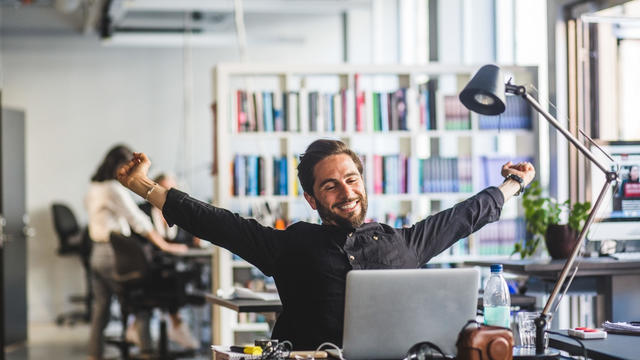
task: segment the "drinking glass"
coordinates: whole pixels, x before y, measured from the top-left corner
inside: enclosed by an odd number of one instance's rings
[[[518,312],[516,315],[517,332],[520,343],[520,347],[529,348],[535,348],[536,333],[535,320],[537,318],[540,316],[540,312]],[[548,345],[548,334],[545,333],[545,349]],[[549,327],[550,319],[547,323],[547,330]]]

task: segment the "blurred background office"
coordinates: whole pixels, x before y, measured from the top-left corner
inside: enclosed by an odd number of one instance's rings
[[[602,140],[640,140],[640,128],[635,109],[640,93],[633,90],[640,79],[637,63],[640,58],[640,1],[493,0],[125,0],[0,0],[0,92],[4,121],[23,121],[24,131],[18,131],[20,159],[2,134],[2,174],[21,168],[24,175],[21,192],[24,202],[24,235],[17,256],[4,260],[5,274],[19,280],[22,290],[4,285],[4,298],[24,292],[24,302],[14,314],[24,314],[23,320],[5,318],[5,335],[16,329],[15,338],[5,343],[15,349],[31,343],[31,358],[37,358],[39,344],[72,343],[60,353],[83,359],[83,339],[88,338],[88,326],[62,327],[66,340],[56,339],[58,314],[71,310],[68,294],[87,292],[81,263],[69,257],[56,256],[59,246],[50,206],[57,201],[69,205],[81,227],[88,219],[82,201],[97,160],[113,143],[129,143],[135,151],[145,151],[153,160],[152,175],[165,170],[177,175],[181,188],[200,200],[215,201],[213,170],[215,129],[212,108],[214,96],[214,67],[220,63],[239,62],[250,64],[329,64],[426,65],[430,63],[476,66],[487,63],[537,67],[539,98],[567,127],[585,129],[592,137]],[[561,138],[541,123],[536,140],[539,176],[544,189],[559,199],[585,200],[592,197],[590,180],[585,180],[586,167]],[[23,350],[12,350],[8,358],[29,358]],[[1,187],[3,194],[11,193],[10,183]],[[2,202],[4,216],[12,205]]]

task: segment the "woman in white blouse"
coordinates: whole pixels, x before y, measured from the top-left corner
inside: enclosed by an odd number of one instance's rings
[[[89,217],[89,230],[90,236],[94,242],[91,257],[91,265],[94,296],[91,328],[89,344],[89,359],[102,359],[104,346],[103,331],[108,322],[110,314],[109,310],[111,298],[115,288],[115,262],[114,255],[110,242],[110,237],[113,232],[126,236],[130,236],[132,230],[148,239],[162,250],[169,252],[184,252],[188,250],[185,245],[168,243],[155,231],[150,220],[138,207],[128,192],[116,179],[117,169],[131,159],[134,153],[126,146],[117,145],[110,150],[91,179],[91,183],[85,201]],[[150,339],[147,331],[140,334],[143,350],[150,348]],[[140,330],[145,330],[143,325]]]

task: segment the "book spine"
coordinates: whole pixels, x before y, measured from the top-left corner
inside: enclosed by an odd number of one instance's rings
[[[363,120],[363,131],[368,132],[373,131],[373,124],[374,120],[373,113],[373,95],[372,91],[365,91],[364,115]]]
[[[383,159],[381,155],[374,154],[373,157],[374,179],[374,194],[383,194]]]
[[[420,114],[419,97],[414,88],[406,88],[406,103],[407,107],[406,114],[406,129],[404,130],[415,131],[420,128]]]
[[[246,109],[248,127],[248,131],[252,131],[254,132],[256,131],[256,127],[255,106],[254,97],[252,92],[247,91],[245,95],[246,103],[247,104]]]
[[[396,106],[398,114],[398,122],[396,130],[408,130],[407,121],[407,108],[406,93],[406,89],[402,88],[396,92],[398,97]]]
[[[280,168],[279,185],[279,194],[282,195],[287,195],[288,193],[288,183],[287,162],[287,158],[286,156],[282,156],[279,161]]]
[[[260,92],[254,92],[254,97],[256,120],[256,128],[258,132],[265,132],[264,121],[263,98],[263,94]]]
[[[310,92],[309,95],[309,131],[314,132],[318,131],[317,123],[318,123],[318,92]]]
[[[389,132],[389,97],[388,93],[380,93],[380,130],[383,132]]]
[[[364,101],[364,93],[360,90],[359,85],[359,79],[360,75],[355,73],[355,89],[354,93],[355,97],[355,129],[358,133],[363,131]]]
[[[343,118],[344,112],[342,100],[342,92],[332,95],[333,107],[334,131],[339,134],[343,132],[344,128],[344,122]]]
[[[265,164],[265,160],[263,156],[259,156],[258,161],[258,191],[261,196],[266,194],[266,177]]]
[[[244,122],[246,121],[245,114],[243,110],[243,108],[242,101],[243,95],[241,90],[237,90],[236,93],[236,102],[235,102],[237,121],[237,131],[241,133],[244,129]]]
[[[298,93],[294,92],[289,92],[287,95],[287,127],[288,131],[293,132],[299,132],[299,117],[298,119],[299,110]]]
[[[264,132],[273,132],[274,130],[273,108],[272,97],[273,94],[270,92],[263,92],[263,106],[264,128]]]
[[[305,88],[301,88],[298,92],[298,110],[297,108],[298,126],[299,132],[304,133],[308,133],[308,124],[309,120],[308,116],[309,112],[308,105],[308,93]]]
[[[355,132],[356,128],[356,101],[354,91],[351,89],[347,89],[345,92],[345,97],[346,107],[345,112],[346,116],[345,118],[346,128],[346,132],[351,133]]]
[[[373,127],[373,132],[377,132],[381,131],[381,124],[380,103],[380,93],[372,93],[372,105]]]

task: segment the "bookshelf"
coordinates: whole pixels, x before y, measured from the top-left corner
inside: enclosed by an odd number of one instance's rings
[[[215,160],[219,171],[214,177],[214,204],[256,219],[269,226],[278,226],[297,221],[320,222],[319,217],[304,200],[296,175],[297,158],[313,140],[320,138],[341,139],[362,157],[365,168],[364,178],[369,199],[368,218],[397,226],[412,223],[465,199],[488,186],[501,184],[500,165],[509,160],[530,160],[540,165],[538,152],[540,137],[534,115],[519,98],[509,98],[507,112],[499,117],[484,117],[468,112],[456,97],[478,66],[454,66],[439,64],[418,66],[378,65],[289,65],[265,64],[219,64],[213,72],[215,115]],[[507,257],[515,239],[525,235],[519,202],[513,201],[504,206],[501,223],[489,225],[432,260],[436,263],[460,262],[485,256]],[[238,322],[238,315],[226,309],[214,309],[214,344],[236,344],[242,331],[252,331],[263,325]],[[226,251],[218,251],[214,276],[214,289],[232,288],[240,272],[251,270],[251,266]],[[539,85],[538,68],[531,66],[506,67],[516,83]]]

